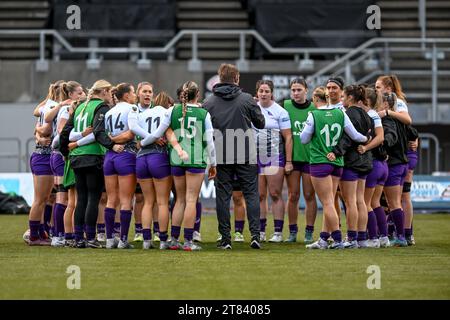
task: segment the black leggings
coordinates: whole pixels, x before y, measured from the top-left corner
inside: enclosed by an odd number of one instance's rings
[[[73,169],[75,174],[76,181],[77,201],[74,217],[74,225],[83,225],[95,227],[96,225],[98,214],[98,209],[99,203],[104,186],[104,181],[103,170],[94,166],[92,167],[88,167]]]

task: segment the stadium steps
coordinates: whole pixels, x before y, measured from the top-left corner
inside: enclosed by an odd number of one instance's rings
[[[421,33],[419,19],[418,0],[390,0],[388,1],[378,1],[377,4],[381,10],[381,36],[385,37],[408,38],[421,38]],[[423,71],[423,76],[408,74],[400,74],[399,78],[406,94],[431,94],[431,75],[429,74],[431,70],[432,60],[426,59],[423,52],[390,52],[390,65],[392,70],[401,72],[410,70]],[[426,3],[426,14],[427,18],[426,27],[426,35],[430,38],[450,38],[450,1],[446,0],[428,0]],[[450,76],[444,75],[440,75],[438,78],[439,93],[444,93],[446,97],[439,97],[439,103],[446,103],[450,102],[449,96],[450,90],[448,83]],[[450,52],[447,52],[445,59],[438,61],[439,70],[450,71]],[[411,103],[418,102],[431,102],[431,99],[425,98],[412,98],[407,101]],[[420,44],[407,44],[408,47],[420,47]],[[391,47],[401,47],[406,45],[400,44],[392,44]],[[437,45],[440,47],[449,45]]]
[[[250,27],[249,22],[248,12],[242,8],[241,1],[222,1],[200,0],[177,0],[177,27],[179,30],[186,29],[200,29],[209,30],[232,29],[247,29]],[[239,58],[239,38],[235,36],[218,35],[220,36],[199,36],[198,41],[198,56],[200,59],[213,60],[234,60]],[[183,38],[177,45],[177,58],[182,59],[191,59],[192,55],[191,38]],[[246,41],[246,57],[250,57],[251,41]]]
[[[42,29],[46,28],[48,19],[50,12],[50,1],[38,0],[28,0],[2,1],[0,3],[0,30],[5,29],[18,29],[27,30]],[[37,36],[27,36],[19,35],[13,36],[10,35],[6,36],[0,36],[0,59],[39,59],[39,41]],[[50,55],[51,41],[47,39],[46,44],[46,55]]]

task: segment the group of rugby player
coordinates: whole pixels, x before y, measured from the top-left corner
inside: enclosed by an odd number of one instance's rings
[[[199,86],[193,81],[185,82],[177,92],[177,104],[164,90],[153,98],[153,85],[147,82],[139,83],[135,90],[133,84],[121,83],[115,86],[104,80],[99,80],[87,91],[78,82],[61,80],[50,85],[48,95],[35,109],[34,116],[38,118],[35,129],[36,148],[30,160],[34,184],[34,199],[29,216],[29,232],[24,239],[30,245],[66,246],[80,248],[131,249],[128,236],[133,213],[135,220],[135,241],[143,241],[143,249],[151,249],[158,240],[160,249],[193,251],[201,249],[200,220],[202,211],[199,195],[206,171],[209,179],[215,179],[217,166],[213,127],[210,113],[200,103]],[[253,128],[256,142],[260,201],[260,242],[266,241],[266,228],[269,197],[274,221],[274,232],[268,242],[297,242],[300,181],[305,202],[305,226],[304,241],[309,249],[405,246],[415,244],[412,232],[412,207],[409,195],[413,171],[417,161],[418,133],[411,125],[411,119],[399,81],[395,76],[380,76],[373,86],[354,85],[346,86],[341,78],[330,78],[325,85],[314,89],[309,100],[307,83],[302,77],[291,80],[291,98],[278,103],[274,101],[272,81],[262,80],[257,82],[255,99],[265,122],[264,129]],[[234,242],[244,242],[245,202],[237,182],[233,187],[235,222]],[[317,209],[316,194],[322,205],[324,217],[319,239],[315,243],[313,238]],[[282,194],[285,179],[288,191],[287,207],[289,223],[289,237],[283,240],[285,204]],[[341,209],[340,198],[345,209],[347,236],[342,240],[340,217]],[[179,240],[183,225],[184,243]],[[170,206],[171,190],[175,198]],[[383,197],[386,201],[385,208],[380,204]],[[51,204],[52,189],[56,196]]]

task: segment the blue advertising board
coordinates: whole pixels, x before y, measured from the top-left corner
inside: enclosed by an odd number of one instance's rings
[[[450,212],[450,176],[416,175],[411,188],[411,196],[413,203],[414,211],[441,211]],[[5,192],[13,192],[24,197],[31,207],[33,199],[33,181],[31,173],[0,173],[0,191]],[[208,181],[206,177],[200,192],[200,198],[205,209],[215,210],[215,202],[216,194],[214,185],[214,181]],[[304,200],[301,194],[299,207],[304,210]],[[283,199],[287,200],[287,190],[286,185],[283,189]],[[321,204],[318,200],[318,207],[321,208]]]

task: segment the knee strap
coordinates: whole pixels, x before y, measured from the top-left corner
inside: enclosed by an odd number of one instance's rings
[[[68,189],[63,186],[65,185],[61,184],[57,184],[59,185],[56,185],[56,191],[57,193],[62,192],[68,192]]]
[[[403,187],[403,188],[402,192],[404,193],[408,193],[410,192],[412,183],[410,182],[404,182]]]

